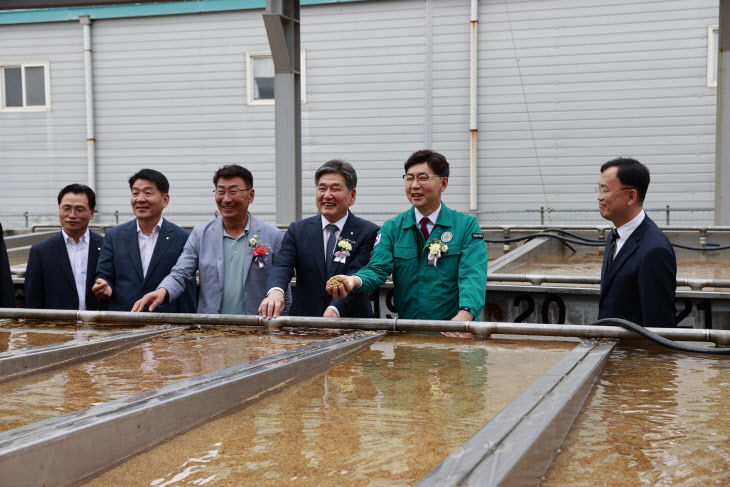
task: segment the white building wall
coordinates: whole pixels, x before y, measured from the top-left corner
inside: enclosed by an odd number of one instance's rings
[[[17,216],[26,211],[31,213],[48,212],[57,213],[56,199],[60,189],[67,184],[87,180],[83,47],[82,27],[78,22],[68,23],[12,25],[0,25],[0,63],[39,61],[50,61],[51,93],[52,111],[30,112],[0,112],[0,217],[5,227],[26,225],[23,217]]]
[[[707,26],[717,23],[718,2],[714,0],[643,2],[616,0],[588,0],[577,3],[554,0],[527,0],[506,2],[484,1],[480,10],[480,188],[480,209],[549,207],[557,210],[595,208],[595,187],[601,163],[617,156],[632,156],[645,163],[652,172],[652,180],[644,207],[648,208],[680,207],[691,208],[710,208],[714,207],[715,89],[706,86]],[[672,223],[712,223],[712,211],[673,216]],[[590,212],[573,214],[579,219],[589,218]],[[664,222],[663,215],[654,214],[657,221]],[[553,218],[571,220],[556,213]]]
[[[715,88],[706,87],[707,26],[717,23],[717,0],[634,1],[587,0],[577,5],[556,0],[479,1],[479,215],[482,222],[527,221],[538,223],[540,206],[556,210],[546,219],[568,223],[587,221],[600,223],[593,192],[600,164],[617,155],[635,156],[650,167],[654,178],[645,204],[649,208],[711,208],[714,204],[714,154]],[[428,146],[445,154],[453,168],[444,202],[460,211],[468,211],[470,0],[375,0],[302,7],[301,47],[306,51],[306,104],[302,104],[302,139],[304,214],[314,213],[314,170],[329,158],[345,158],[354,164],[360,175],[355,213],[380,221],[408,207],[401,178],[403,162],[412,151]],[[247,106],[245,52],[269,50],[260,9],[231,12],[100,20],[92,24],[100,218],[108,218],[117,209],[130,218],[127,177],[142,166],[164,171],[172,183],[170,213],[198,213],[180,218],[192,223],[213,217],[212,174],[219,165],[238,161],[253,170],[257,196],[251,211],[272,221],[275,211],[274,106]],[[61,173],[76,181],[86,181],[81,27],[77,22],[0,26],[0,57],[50,59],[53,111],[45,113],[0,114],[1,213],[46,210],[53,213]],[[40,180],[41,194],[32,199],[22,198],[18,188],[29,183],[32,175]],[[711,223],[714,214],[710,211],[684,216],[692,223]]]

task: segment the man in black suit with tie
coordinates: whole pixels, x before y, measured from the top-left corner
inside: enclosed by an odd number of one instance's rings
[[[15,291],[9,264],[7,251],[4,240],[2,225],[0,223],[0,308],[12,308],[16,307]]]
[[[643,203],[650,181],[650,174],[648,168],[636,160],[629,158],[618,158],[605,163],[601,168],[601,176],[596,190],[601,216],[615,225],[607,241],[601,276],[601,292],[599,304],[599,318],[622,318],[643,326],[660,327],[675,327],[676,257],[671,244],[658,227],[644,212]]]
[[[278,317],[284,308],[284,292],[296,269],[296,285],[289,314],[294,316],[355,317],[373,317],[372,307],[367,294],[352,294],[344,298],[335,300],[327,293],[325,287],[329,278],[338,274],[349,274],[355,272],[368,263],[378,229],[377,225],[354,215],[348,208],[355,203],[357,178],[355,170],[349,163],[339,160],[330,160],[315,172],[317,215],[290,224],[267,280],[268,293],[258,309],[260,315],[269,319]]]
[[[62,228],[59,233],[31,247],[26,272],[24,291],[26,308],[98,310],[103,308],[102,304],[91,290],[95,279],[97,262],[104,237],[88,230],[88,224],[94,218],[96,201],[94,191],[86,185],[72,184],[63,188],[58,195],[59,217]]]

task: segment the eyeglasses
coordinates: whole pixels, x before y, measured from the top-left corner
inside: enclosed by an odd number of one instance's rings
[[[224,190],[219,190],[217,189],[213,191],[215,195],[216,196],[221,197],[225,197],[226,194],[230,195],[231,199],[236,197],[241,193],[251,190],[253,188],[249,187],[251,188],[239,189],[234,189],[226,191]]]
[[[84,208],[59,207],[62,214],[67,215],[76,214],[74,215],[82,216],[89,212],[91,210]]]
[[[402,176],[402,177],[406,184],[411,184],[417,179],[420,183],[424,183],[428,182],[432,178],[436,178],[441,176],[436,175],[420,174],[416,176],[409,174],[407,174]]]
[[[602,198],[608,193],[615,191],[630,190],[636,188],[624,187],[613,190],[604,189],[600,186],[596,186],[595,188],[595,192],[597,196],[597,197]]]

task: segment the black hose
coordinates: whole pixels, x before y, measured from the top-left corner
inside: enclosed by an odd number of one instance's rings
[[[715,355],[730,355],[730,348],[713,348],[697,347],[678,343],[660,336],[639,325],[624,319],[614,318],[607,318],[598,320],[589,324],[589,326],[598,325],[620,326],[626,329],[634,332],[658,344],[670,349],[683,352],[700,354]]]
[[[485,239],[485,243],[510,243],[525,240],[529,240],[540,237],[553,238],[560,240],[575,252],[568,242],[581,245],[596,247],[605,246],[606,240],[600,240],[590,239],[566,232],[561,230],[551,229],[550,231],[558,232],[569,235],[573,238],[566,237],[552,233],[536,233],[508,239],[496,239],[498,240]],[[720,246],[716,244],[712,244],[708,243],[707,246],[692,246],[669,242],[674,247],[690,250],[705,251],[714,251],[730,249],[730,245],[726,246]]]

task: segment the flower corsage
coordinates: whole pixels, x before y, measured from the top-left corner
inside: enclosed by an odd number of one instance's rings
[[[269,257],[268,244],[264,243],[259,239],[258,235],[254,234],[253,238],[249,239],[249,247],[253,253],[253,262],[258,264],[259,268],[263,268]]]
[[[336,248],[340,249],[335,252],[334,262],[339,262],[345,264],[346,258],[350,256],[350,252],[352,249],[355,242],[348,239],[345,239],[340,237],[337,242]]]
[[[448,246],[439,239],[434,239],[428,243],[429,254],[428,257],[428,264],[430,265],[437,266],[438,259],[444,254],[448,251]]]

